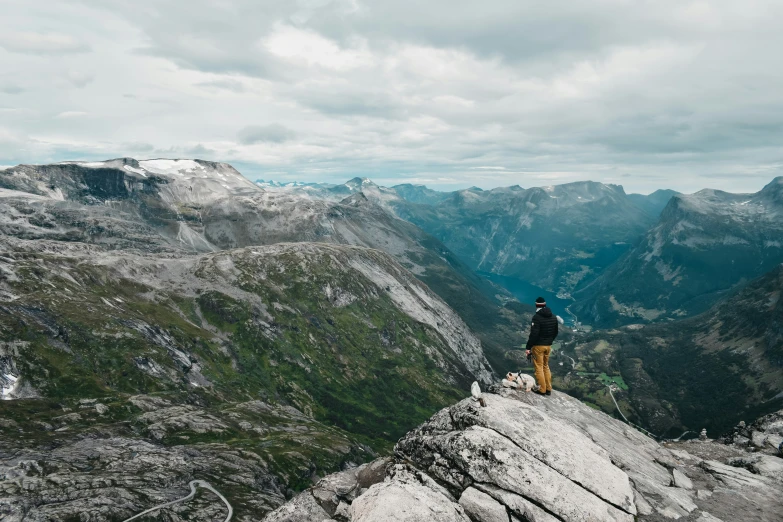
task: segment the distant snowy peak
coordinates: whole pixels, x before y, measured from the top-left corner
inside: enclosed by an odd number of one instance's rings
[[[783,177],[774,180],[760,191],[756,193],[744,194],[730,193],[713,189],[705,189],[689,195],[681,194],[675,195],[662,216],[677,217],[680,212],[689,212],[706,216],[720,216],[745,220],[749,216],[766,221],[778,221],[783,211]]]
[[[45,165],[20,165],[0,171],[0,187],[49,197],[62,200],[77,200],[93,204],[98,202],[143,197],[158,197],[178,214],[182,207],[199,207],[222,198],[231,197],[251,197],[264,193],[261,188],[245,178],[229,164],[189,159],[160,159],[138,160],[131,158],[119,158],[105,161],[71,161]]]
[[[378,186],[368,178],[364,177],[356,177],[343,184],[347,187],[353,191],[362,191],[368,188],[376,187],[377,189]]]
[[[255,182],[256,185],[264,189],[301,189],[307,191],[314,191],[327,190],[335,187],[335,185],[327,183],[304,182],[298,181],[287,181],[287,182],[272,180],[257,179]]]
[[[209,161],[188,159],[160,159],[138,160],[130,158],[122,158],[98,162],[65,162],[61,164],[70,164],[88,168],[118,169],[147,178],[151,174],[162,177],[179,180],[210,179],[220,180],[226,185],[245,188],[254,185],[229,164]]]
[[[235,168],[228,164],[195,159],[160,159],[138,160],[130,158],[122,158],[100,162],[66,162],[69,164],[92,169],[112,169],[121,170],[132,177],[145,178],[164,178],[167,182],[158,186],[162,198],[172,204],[200,205],[227,196],[247,196],[259,193],[260,188],[240,174]]]
[[[290,182],[280,182],[273,180],[266,180],[260,179],[255,181],[255,184],[263,188],[282,188],[303,187],[308,186],[308,184],[296,181]]]

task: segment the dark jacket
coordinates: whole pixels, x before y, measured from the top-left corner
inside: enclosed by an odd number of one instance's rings
[[[548,307],[543,307],[536,312],[532,319],[532,324],[529,338],[527,342],[526,349],[530,349],[534,346],[551,346],[558,334],[558,322],[557,318]]]

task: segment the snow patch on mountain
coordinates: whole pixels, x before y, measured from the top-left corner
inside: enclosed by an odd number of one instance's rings
[[[194,160],[181,160],[159,159],[145,160],[139,161],[139,165],[143,168],[157,174],[166,175],[174,175],[182,177],[187,173],[194,173],[198,170],[203,171],[207,170]]]
[[[136,168],[129,165],[123,165],[123,167],[126,171],[138,174],[144,177],[147,177],[146,172],[142,169]]]
[[[11,400],[16,398],[21,387],[21,375],[14,360],[20,358],[20,349],[27,347],[29,343],[22,341],[14,342],[0,342],[0,400]]]
[[[9,373],[0,373],[0,400],[11,400],[18,385],[19,377]]]
[[[155,176],[167,181],[158,186],[161,196],[166,203],[173,205],[202,205],[227,196],[256,194],[263,190],[244,177],[229,164],[188,159],[163,159],[135,160],[127,157],[99,162],[62,162],[58,165],[77,165],[81,167],[93,169],[117,169],[140,179]]]

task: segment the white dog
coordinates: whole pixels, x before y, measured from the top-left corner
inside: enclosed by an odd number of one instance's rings
[[[539,388],[533,376],[525,374],[508,372],[502,383],[503,387],[520,389],[527,392],[536,390]]]

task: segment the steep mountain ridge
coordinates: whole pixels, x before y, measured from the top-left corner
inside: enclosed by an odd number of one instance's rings
[[[0,187],[8,189],[0,194],[0,231],[17,237],[85,242],[111,248],[184,255],[283,242],[317,241],[377,248],[394,255],[401,263],[429,285],[479,331],[496,360],[502,356],[502,347],[521,343],[518,325],[526,322],[512,310],[503,309],[495,295],[501,291],[477,276],[442,244],[410,223],[397,218],[381,206],[381,199],[370,200],[365,195],[382,194],[379,188],[361,177],[341,186],[342,194],[336,195],[333,190],[309,187],[261,187],[246,180],[229,165],[195,160],[136,160],[125,158],[106,162],[70,163],[42,166],[20,166],[0,171]]]
[[[756,194],[734,194],[708,189],[689,195],[676,195],[662,212],[659,223],[649,231],[643,241],[597,279],[578,293],[575,311],[598,326],[611,326],[640,320],[645,321],[686,316],[701,312],[732,287],[767,272],[783,260],[783,178],[777,178]]]
[[[491,374],[478,340],[448,306],[385,253],[364,248],[321,244],[282,244],[176,258],[153,257],[53,245],[49,253],[39,251],[38,243],[9,241],[2,263],[4,304],[2,308],[3,341],[23,343],[25,354],[7,357],[15,371],[16,387],[48,397],[91,390],[96,393],[142,389],[187,389],[206,386],[228,396],[274,393],[279,385],[286,389],[291,384],[277,381],[284,376],[308,390],[324,394],[318,399],[306,394],[293,400],[306,410],[319,411],[325,401],[347,401],[342,410],[376,408],[377,400],[348,406],[351,385],[373,396],[373,366],[385,367],[398,358],[409,359],[406,364],[390,366],[388,373],[405,372],[407,376],[388,383],[399,389],[426,389],[415,375],[418,370],[441,372],[431,382],[442,394],[475,378],[487,382]],[[106,338],[125,339],[110,351],[95,351]],[[314,369],[320,377],[313,385],[308,376]],[[421,407],[440,399],[431,396],[421,402]],[[91,375],[89,368],[102,368],[103,374]],[[72,354],[63,360],[57,349]],[[268,373],[270,365],[275,367],[276,378]],[[407,404],[405,417],[416,409]],[[57,380],[42,375],[59,375]],[[67,383],[78,383],[72,390]]]

